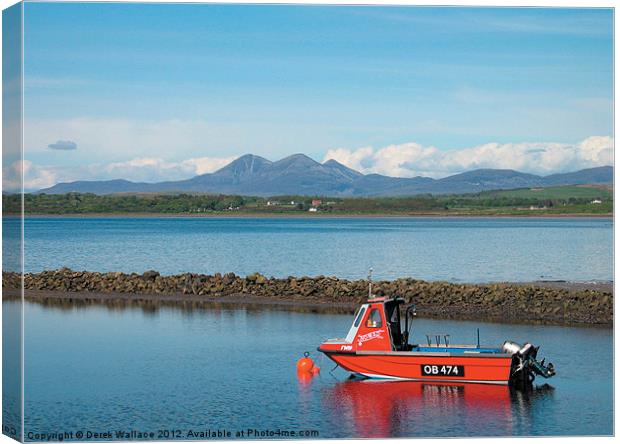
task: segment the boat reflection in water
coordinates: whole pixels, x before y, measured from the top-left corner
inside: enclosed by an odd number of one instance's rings
[[[527,434],[528,414],[532,398],[550,393],[554,389],[547,385],[524,392],[512,389],[507,386],[476,384],[447,384],[411,381],[352,380],[338,383],[323,391],[322,401],[336,410],[350,436],[369,438],[411,436],[487,436]]]

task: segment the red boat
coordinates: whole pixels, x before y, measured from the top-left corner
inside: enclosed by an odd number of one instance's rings
[[[537,374],[547,379],[555,374],[553,364],[537,360],[538,347],[528,343],[522,346],[512,341],[506,341],[498,348],[475,345],[451,345],[448,335],[427,335],[427,344],[409,344],[409,336],[415,311],[414,305],[401,309],[405,302],[402,298],[373,297],[359,307],[346,338],[328,339],[317,348],[342,368],[361,377],[404,380],[496,384],[530,384]],[[401,318],[404,313],[405,320],[401,330]]]

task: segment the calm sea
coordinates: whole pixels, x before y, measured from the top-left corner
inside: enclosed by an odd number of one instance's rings
[[[210,274],[232,272],[242,275],[258,272],[271,276],[331,275],[354,279],[364,278],[369,267],[374,267],[376,279],[391,279],[402,277],[463,282],[516,281],[546,280],[608,281],[613,279],[613,220],[604,218],[319,218],[314,219],[250,218],[27,218],[25,225],[26,271],[36,271],[66,267],[78,270],[143,272],[151,268],[165,274],[190,272]],[[20,220],[4,219],[8,233]],[[4,269],[11,269],[11,259],[4,257]]]
[[[559,374],[549,381],[539,381],[532,392],[511,391],[508,387],[435,385],[412,382],[382,382],[350,381],[341,369],[330,373],[332,365],[313,351],[323,339],[346,333],[351,317],[246,309],[109,309],[102,306],[58,308],[25,304],[25,439],[42,440],[35,434],[60,432],[107,433],[115,440],[117,431],[151,432],[161,439],[205,438],[205,434],[252,432],[251,438],[285,438],[292,431],[316,438],[414,436],[610,435],[613,431],[613,330],[418,320],[413,339],[423,343],[426,333],[449,333],[454,342],[475,342],[476,328],[480,327],[483,344],[498,346],[506,339],[542,345],[540,355],[553,361]],[[188,272],[233,272],[243,275],[257,271],[269,275],[333,275],[361,279],[372,265],[378,278],[410,277],[475,282],[508,280],[523,281],[539,279],[612,280],[612,221],[608,219],[443,219],[421,218],[298,219],[90,218],[28,218],[25,227],[26,270],[33,271],[63,267],[86,270],[140,272],[152,268],[166,274]],[[308,349],[324,370],[318,378],[298,380],[294,363]],[[19,318],[17,303],[3,302],[4,325]],[[7,409],[19,394],[5,391],[3,423],[9,426],[14,419]],[[19,226],[17,219],[5,219],[5,236]],[[4,256],[5,270],[16,257]]]
[[[434,385],[415,382],[375,382],[347,380],[347,374],[339,369],[330,374],[331,362],[318,356],[315,347],[325,338],[346,334],[352,316],[311,314],[247,309],[210,309],[187,311],[170,307],[148,312],[137,308],[114,310],[99,306],[63,309],[26,304],[25,367],[25,436],[43,433],[89,431],[101,433],[132,430],[159,434],[173,432],[177,438],[191,438],[190,430],[197,434],[220,430],[259,433],[285,431],[316,433],[315,438],[352,437],[566,435],[609,435],[613,433],[613,331],[608,329],[508,325],[419,319],[414,326],[413,341],[424,342],[426,333],[449,333],[454,343],[474,342],[479,326],[483,345],[499,346],[506,339],[542,345],[539,354],[555,363],[557,376],[549,380],[537,380],[533,392],[512,391],[507,387],[479,385]],[[307,349],[323,370],[318,377],[299,381],[294,365]],[[4,302],[5,316],[18,316],[17,303]],[[284,436],[266,435],[275,440]]]

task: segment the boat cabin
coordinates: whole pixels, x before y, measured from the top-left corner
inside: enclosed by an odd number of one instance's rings
[[[369,300],[358,309],[353,322],[345,339],[332,339],[327,342],[334,344],[347,344],[339,350],[356,351],[360,350],[375,351],[406,351],[412,349],[408,342],[408,328],[410,324],[408,319],[414,312],[414,306],[407,307],[404,326],[401,321],[401,306],[405,304],[405,300],[401,298],[387,299],[382,297]]]

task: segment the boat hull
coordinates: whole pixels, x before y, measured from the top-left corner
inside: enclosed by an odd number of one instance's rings
[[[508,385],[510,377],[512,358],[507,355],[492,356],[469,355],[455,355],[439,356],[433,354],[398,352],[356,352],[348,353],[322,351],[331,359],[345,370],[369,378],[401,380],[495,384]]]

